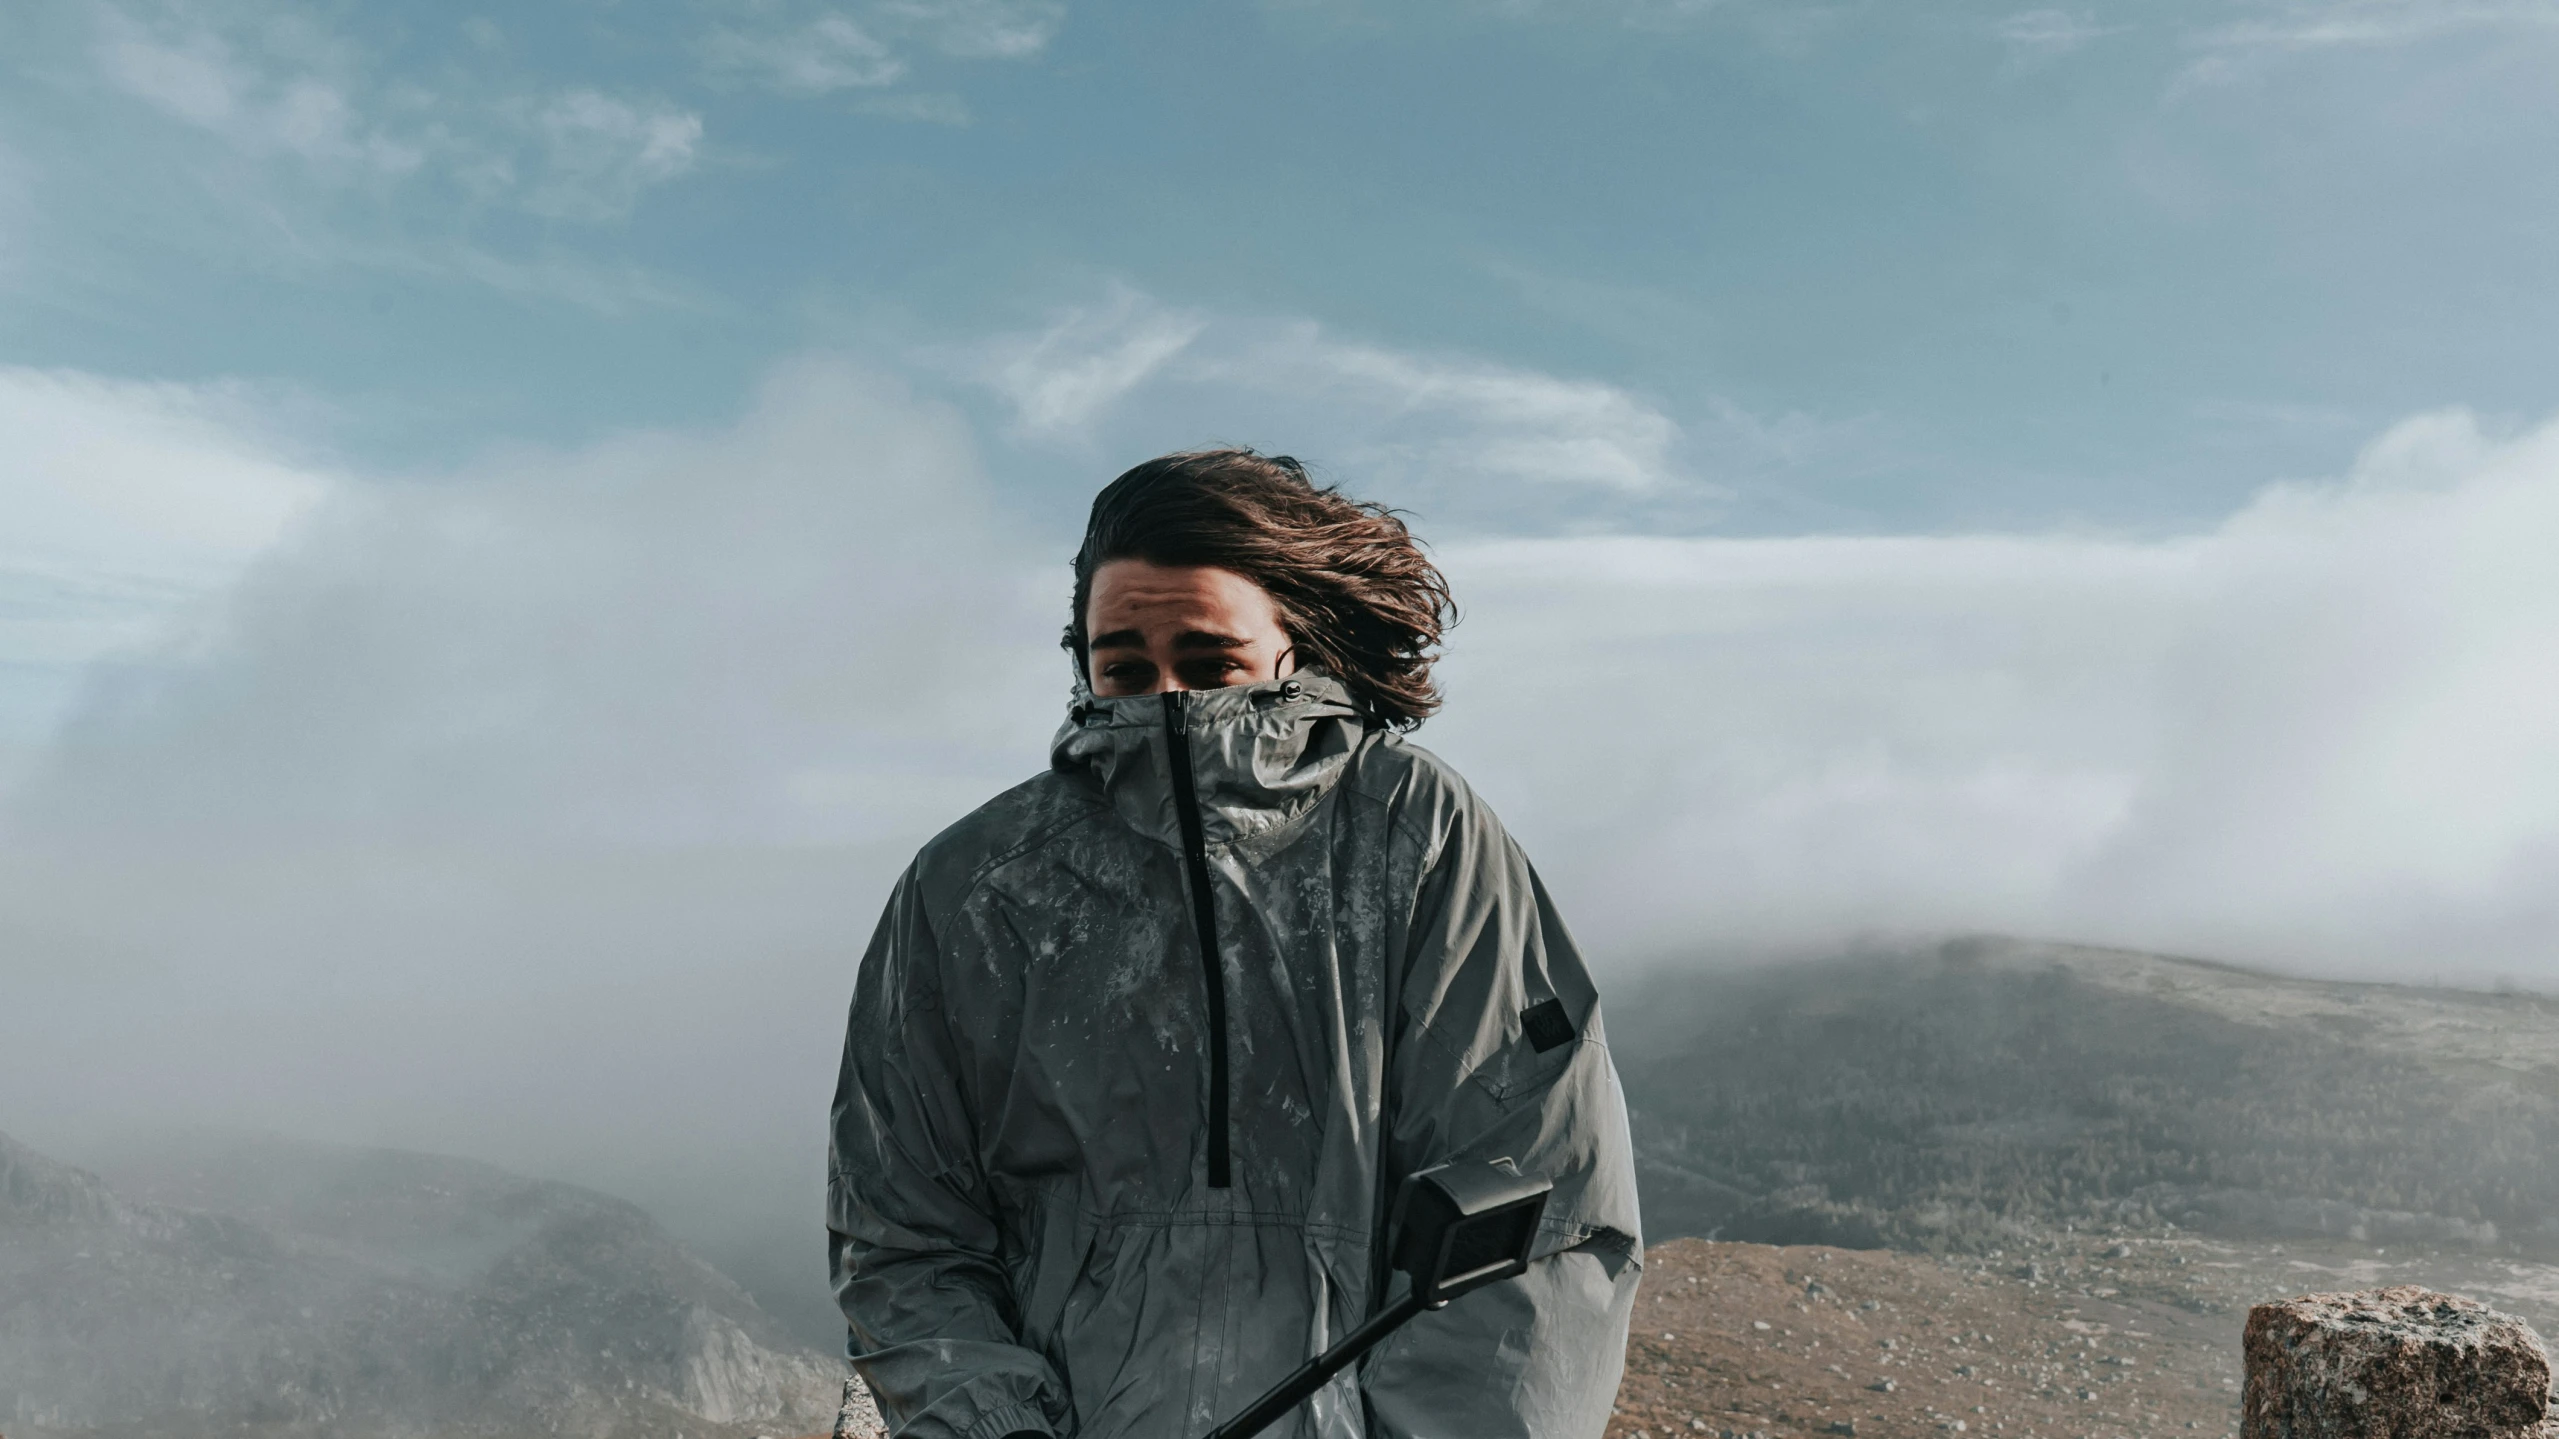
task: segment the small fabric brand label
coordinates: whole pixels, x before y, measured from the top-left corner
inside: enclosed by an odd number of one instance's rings
[[[1543,1054],[1574,1039],[1574,1027],[1559,999],[1550,999],[1522,1011],[1522,1022],[1524,1033],[1536,1051]]]

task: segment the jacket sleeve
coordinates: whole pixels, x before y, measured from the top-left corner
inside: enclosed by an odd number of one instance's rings
[[[1011,1288],[1001,1261],[997,1212],[980,1166],[963,1068],[943,1009],[934,936],[912,870],[897,885],[860,968],[832,1116],[828,1216],[833,1283],[850,1331],[849,1354],[900,1439],[1001,1439],[1012,1434],[1051,1435],[1066,1429],[1065,1388],[1042,1355],[1020,1343]]]
[[[1633,1164],[1623,1099],[1607,1049],[1594,987],[1576,947],[1524,855],[1482,803],[1461,791],[1439,851],[1423,870],[1402,967],[1401,1033],[1391,1060],[1386,1180],[1450,1159],[1506,1157],[1554,1183],[1528,1273],[1417,1317],[1377,1351],[1362,1372],[1362,1386],[1374,1439],[1597,1438],[1607,1423],[1619,1383],[1641,1255]]]

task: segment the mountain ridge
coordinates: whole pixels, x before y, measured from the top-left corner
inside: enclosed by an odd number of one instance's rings
[[[740,1289],[673,1242],[637,1207],[602,1194],[437,1156],[273,1142],[233,1159],[228,1176],[196,1175],[196,1195],[248,1200],[249,1217],[169,1202],[190,1192],[183,1173],[165,1172],[136,1199],[105,1179],[0,1136],[0,1409],[17,1435],[319,1434],[364,1436],[573,1434],[601,1439],[684,1433],[715,1439],[826,1429],[835,1414],[844,1365],[792,1341]],[[266,1174],[263,1199],[247,1179]]]
[[[1861,955],[1771,969],[1662,977],[1637,987],[1618,1055],[1634,1117],[1649,1239],[1681,1235],[1926,1250],[1984,1250],[2038,1229],[2121,1222],[2241,1235],[2362,1236],[2537,1254],[2559,1251],[2559,1003],[2544,997],[2300,979],[2157,955],[2011,940],[1965,939],[1917,953]]]

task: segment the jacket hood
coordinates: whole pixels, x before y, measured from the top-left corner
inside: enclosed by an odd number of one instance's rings
[[[1222,846],[1281,828],[1313,808],[1342,775],[1367,727],[1337,679],[1317,671],[1303,671],[1285,679],[1208,690],[1103,698],[1079,682],[1065,723],[1051,743],[1051,767],[1062,774],[1085,774],[1106,793],[1114,809],[1133,829],[1170,847],[1181,844],[1170,743],[1185,742],[1206,843]]]

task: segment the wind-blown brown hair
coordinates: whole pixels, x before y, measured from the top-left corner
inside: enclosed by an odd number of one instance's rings
[[[1314,484],[1298,460],[1237,448],[1172,453],[1130,468],[1097,495],[1074,566],[1073,614],[1062,641],[1081,670],[1088,662],[1087,614],[1095,571],[1113,559],[1137,559],[1164,566],[1212,566],[1241,574],[1271,594],[1302,666],[1321,669],[1343,682],[1360,708],[1394,729],[1415,727],[1441,705],[1431,670],[1444,631],[1457,617],[1447,582],[1394,512]]]

